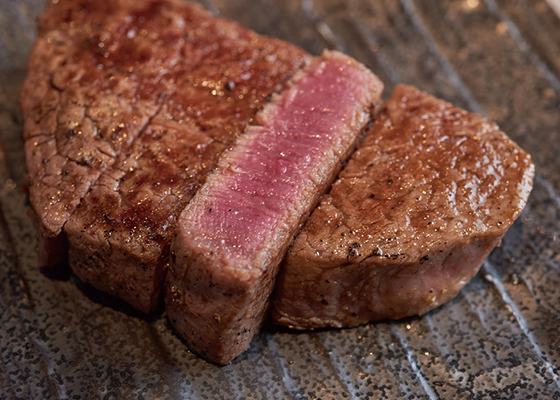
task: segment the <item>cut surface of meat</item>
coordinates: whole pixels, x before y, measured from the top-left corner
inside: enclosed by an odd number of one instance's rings
[[[195,351],[216,363],[226,364],[247,348],[251,339],[260,327],[265,316],[278,267],[291,241],[356,144],[371,116],[372,104],[378,102],[382,89],[382,83],[361,64],[337,52],[325,52],[322,58],[315,59],[307,69],[295,75],[291,87],[273,98],[256,117],[256,125],[249,127],[238,139],[232,148],[224,153],[216,168],[181,215],[172,248],[172,261],[167,275],[166,294],[166,311],[173,325]]]
[[[277,281],[272,313],[274,322],[299,329],[354,326],[376,320],[399,318],[426,313],[457,295],[459,291],[477,272],[482,263],[523,209],[532,187],[534,168],[529,156],[492,123],[479,115],[466,112],[410,86],[397,85],[391,97],[330,191],[310,217],[288,253]]]
[[[123,299],[139,310],[149,312],[157,307],[169,256],[169,244],[175,228],[178,215],[203,183],[219,156],[247,126],[272,93],[281,91],[294,73],[308,63],[311,57],[302,50],[283,41],[259,35],[231,21],[218,18],[182,2],[164,2],[165,8],[155,7],[159,2],[143,1],[145,24],[149,25],[169,14],[175,15],[176,25],[174,35],[181,38],[181,53],[176,63],[168,68],[167,77],[174,82],[172,89],[165,92],[158,110],[145,125],[139,138],[125,151],[120,152],[112,166],[102,173],[63,228],[68,240],[70,267],[79,278],[97,288]]]

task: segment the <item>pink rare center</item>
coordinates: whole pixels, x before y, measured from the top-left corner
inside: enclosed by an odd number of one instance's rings
[[[264,243],[272,241],[283,228],[292,215],[297,215],[301,201],[315,191],[317,178],[328,161],[333,159],[332,153],[354,122],[353,117],[367,86],[360,71],[340,60],[325,60],[318,64],[308,75],[269,104],[260,115],[259,125],[249,127],[233,149],[224,155],[224,159],[220,163],[222,169],[212,188],[204,198],[202,212],[197,218],[197,228],[202,236],[217,246],[225,246],[244,256],[256,251]]]

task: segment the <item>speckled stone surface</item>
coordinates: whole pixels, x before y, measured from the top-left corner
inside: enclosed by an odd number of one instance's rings
[[[321,0],[255,1],[201,0],[213,12],[237,20],[259,32],[289,40],[317,55],[324,46],[345,51],[371,67],[386,83],[385,98],[397,81],[412,84],[474,112],[481,112],[497,121],[505,132],[532,154],[538,172],[528,206],[472,282],[451,302],[423,317],[368,325],[352,329],[297,333],[268,326],[254,339],[249,350],[227,367],[218,367],[197,358],[171,329],[164,313],[143,317],[115,300],[77,283],[71,275],[48,276],[37,269],[33,226],[26,215],[25,178],[18,97],[43,0],[0,1],[0,223],[0,399],[266,399],[279,398],[308,399],[350,398],[367,399],[560,399],[560,195],[560,21],[544,0],[428,1]]]

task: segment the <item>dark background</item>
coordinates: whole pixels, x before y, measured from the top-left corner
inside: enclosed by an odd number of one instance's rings
[[[476,276],[453,301],[425,316],[343,330],[295,333],[268,326],[254,339],[249,350],[230,365],[219,368],[196,357],[172,331],[164,314],[145,317],[95,291],[76,284],[71,276],[46,276],[36,268],[34,229],[25,212],[25,176],[18,97],[43,0],[0,0],[0,175],[0,399],[175,399],[378,398],[395,399],[560,399],[560,257],[558,212],[560,203],[560,20],[545,0],[286,0],[201,0],[214,13],[237,20],[259,32],[291,41],[316,55],[325,47],[344,51],[372,68],[386,84],[385,99],[396,82],[409,83],[469,110],[479,112],[497,121],[503,130],[531,154],[538,170],[528,207]]]

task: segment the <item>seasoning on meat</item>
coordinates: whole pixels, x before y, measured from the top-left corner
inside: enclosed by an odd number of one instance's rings
[[[172,1],[151,1],[121,0],[103,1],[71,0],[50,1],[40,19],[38,36],[31,51],[27,76],[19,99],[24,120],[24,132],[26,163],[30,181],[30,201],[37,218],[41,265],[51,265],[65,258],[64,238],[60,236],[64,224],[101,173],[114,163],[118,155],[131,145],[161,106],[163,96],[176,86],[169,71],[183,58],[184,45],[182,25],[207,15],[201,7],[192,5],[180,5],[182,14],[171,12],[179,3]]]
[[[219,364],[226,364],[247,348],[251,339],[260,327],[268,309],[269,298],[280,263],[299,228],[339,170],[341,164],[354,148],[370,117],[372,103],[378,103],[382,87],[381,82],[361,64],[337,52],[325,52],[322,58],[316,59],[306,71],[297,75],[292,86],[272,99],[257,116],[257,125],[249,127],[232,148],[224,153],[217,167],[180,217],[176,237],[172,245],[172,262],[167,274],[166,309],[172,324],[196,352]]]
[[[310,57],[303,50],[283,41],[259,35],[234,22],[214,17],[196,6],[183,2],[142,1],[142,23],[134,28],[143,29],[170,18],[175,28],[162,31],[181,41],[181,53],[174,64],[167,67],[166,80],[174,83],[165,93],[158,110],[145,125],[140,136],[131,147],[117,155],[114,164],[102,173],[64,227],[69,246],[69,263],[77,276],[97,288],[120,297],[141,311],[148,312],[157,307],[169,258],[169,243],[174,232],[178,215],[206,179],[206,175],[214,166],[221,153],[254,118],[257,111],[271,94],[282,90],[291,76],[309,61]],[[149,58],[134,66],[139,72],[148,69],[145,64],[155,67],[171,45],[162,42],[155,59]],[[104,99],[104,93],[96,93],[100,100]]]
[[[529,156],[492,123],[481,116],[466,112],[409,86],[397,85],[391,98],[327,195],[311,216],[289,251],[277,281],[273,312],[274,322],[299,329],[353,326],[387,318],[394,319],[426,313],[457,295],[459,291],[477,272],[481,264],[523,210],[532,187],[534,168]]]

